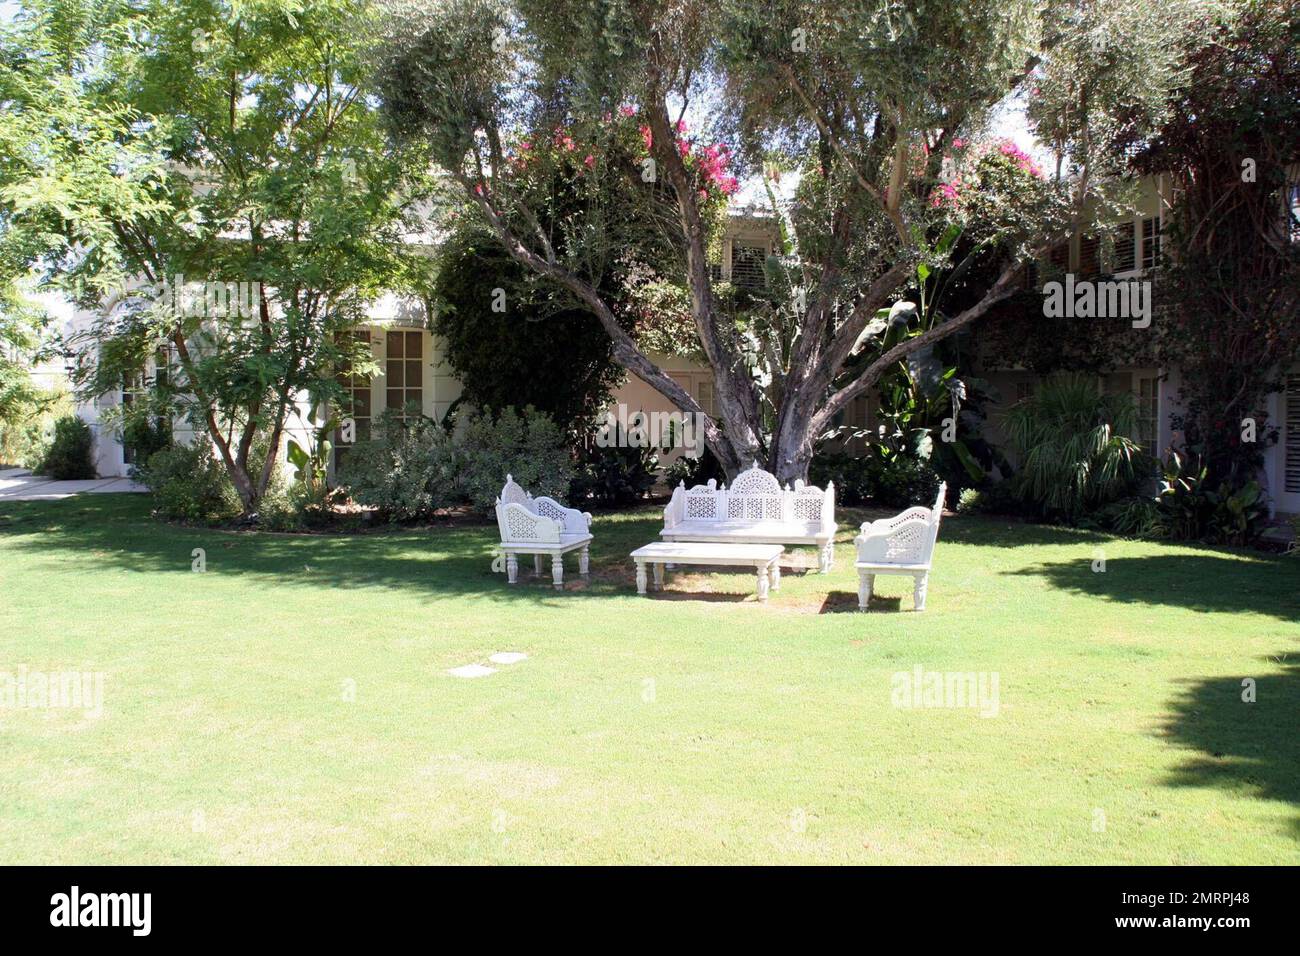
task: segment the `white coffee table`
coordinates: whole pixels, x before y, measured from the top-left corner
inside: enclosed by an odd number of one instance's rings
[[[655,589],[662,590],[664,565],[727,566],[751,567],[755,570],[758,601],[767,601],[769,588],[778,591],[780,584],[779,560],[785,548],[777,544],[741,544],[678,542],[655,542],[633,551],[630,556],[636,563],[637,590],[639,594],[647,594],[647,565],[652,566]]]

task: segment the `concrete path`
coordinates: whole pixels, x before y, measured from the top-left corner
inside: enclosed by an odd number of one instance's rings
[[[84,493],[131,492],[143,492],[148,489],[128,478],[116,477],[77,481],[57,481],[34,475],[23,469],[0,470],[0,502],[7,501],[58,500]]]

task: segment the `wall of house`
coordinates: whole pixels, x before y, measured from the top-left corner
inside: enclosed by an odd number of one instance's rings
[[[1279,441],[1266,454],[1263,480],[1274,502],[1277,513],[1291,516],[1300,515],[1300,362],[1282,373],[1284,390],[1269,397],[1268,406],[1268,421],[1279,428]]]

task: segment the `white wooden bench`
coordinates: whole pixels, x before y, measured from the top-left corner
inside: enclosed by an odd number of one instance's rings
[[[542,496],[535,499],[508,476],[495,507],[501,539],[500,550],[505,556],[508,583],[517,584],[519,554],[533,554],[535,573],[542,574],[541,556],[550,555],[553,585],[557,590],[563,588],[563,554],[577,549],[579,556],[579,573],[585,577],[589,572],[589,544],[594,538],[590,532],[591,514],[567,507],[550,497]]]
[[[773,544],[736,544],[673,542],[655,542],[633,551],[630,555],[636,564],[636,577],[638,594],[647,594],[647,564],[652,567],[655,590],[662,590],[664,570],[678,565],[699,566],[730,566],[751,567],[755,570],[757,597],[760,602],[767,601],[769,588],[777,591],[780,586],[779,560],[783,553],[783,547]]]
[[[782,489],[773,475],[759,468],[756,462],[751,467],[737,476],[730,489],[713,481],[687,489],[683,482],[676,488],[664,512],[664,526],[660,536],[666,542],[703,542],[745,544],[815,545],[818,549],[819,571],[828,573],[833,563],[833,542],[837,527],[834,518],[834,486],[829,481],[825,490],[796,481],[795,487]]]
[[[859,577],[858,601],[860,610],[867,610],[877,574],[911,575],[914,580],[914,606],[916,611],[924,611],[930,569],[946,492],[946,484],[941,484],[933,508],[915,506],[894,517],[863,523],[855,540],[857,559],[855,564]]]

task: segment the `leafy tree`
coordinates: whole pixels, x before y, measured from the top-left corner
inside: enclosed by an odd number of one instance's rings
[[[30,0],[0,38],[0,88],[6,107],[0,123],[0,221],[45,281],[97,316],[92,333],[72,345],[81,359],[75,382],[84,396],[100,395],[133,378],[162,349],[174,365],[149,401],[132,405],[142,414],[183,413],[209,436],[248,516],[256,512],[274,471],[285,426],[300,397],[314,405],[337,394],[333,370],[348,357],[366,366],[338,336],[364,319],[366,303],[384,290],[416,284],[421,271],[404,242],[409,206],[423,197],[422,163],[385,145],[377,114],[362,82],[371,15],[363,0],[137,0]],[[180,279],[206,283],[187,306]]]
[[[1116,156],[1160,120],[1168,84],[1178,82],[1175,39],[1186,24],[1190,0],[1151,6],[1108,0],[1039,3],[1032,0],[975,0],[964,4],[878,3],[812,5],[785,0],[600,0],[447,0],[435,3],[394,2],[379,67],[380,94],[398,142],[424,142],[510,255],[593,312],[612,341],[615,360],[688,412],[704,414],[698,402],[651,361],[620,321],[620,305],[602,293],[590,264],[631,246],[617,233],[621,222],[642,237],[663,237],[688,300],[700,348],[713,373],[719,416],[706,425],[706,441],[729,473],[759,457],[784,480],[805,476],[815,440],[845,406],[904,358],[972,324],[1015,289],[1024,264],[1036,251],[1118,198]],[[755,315],[739,316],[719,307],[708,268],[718,209],[737,169],[756,168],[776,156],[800,175],[794,198],[781,211],[789,252],[768,265],[769,284],[784,295]],[[544,223],[547,196],[528,189],[517,170],[526,145],[562,130],[599,166],[627,114],[645,139],[638,165],[608,165],[584,207]],[[958,145],[983,128],[996,106],[1027,90],[1039,94],[1029,114],[1062,156],[1053,178],[1016,155],[961,157]],[[967,268],[965,260],[985,262],[996,276],[974,301],[955,309],[941,298],[915,317],[914,335],[885,348],[878,314],[897,299]],[[962,261],[953,232],[969,239]],[[735,154],[718,146],[725,136],[736,144]]]
[[[585,430],[626,373],[611,358],[611,342],[592,313],[556,296],[553,288],[543,284],[480,229],[469,227],[456,232],[439,250],[434,294],[436,314],[433,327],[446,346],[446,357],[463,387],[463,397],[477,406],[495,408],[532,405],[570,432]]]
[[[1261,413],[1266,396],[1280,387],[1277,371],[1300,358],[1300,223],[1294,217],[1294,197],[1284,196],[1288,165],[1300,161],[1300,8],[1295,3],[1233,3],[1208,16],[1185,53],[1189,76],[1174,95],[1172,109],[1151,150],[1139,158],[1144,170],[1171,175],[1177,200],[1169,215],[1161,288],[1169,303],[1169,327],[1158,343],[1161,364],[1182,367],[1185,414],[1181,418],[1188,449],[1206,465],[1209,483],[1247,481],[1260,463],[1267,431]],[[1242,441],[1244,419],[1255,418],[1256,441]]]
[[[40,397],[32,382],[29,369],[39,350],[41,329],[44,324],[44,315],[27,301],[17,281],[6,283],[0,276],[0,425],[18,425],[34,406],[39,404]]]

